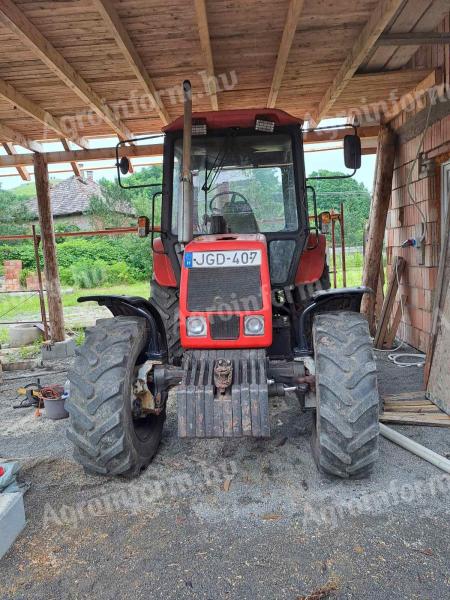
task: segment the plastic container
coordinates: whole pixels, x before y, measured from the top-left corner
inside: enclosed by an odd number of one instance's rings
[[[46,413],[46,417],[47,417],[53,420],[57,420],[69,417],[69,414],[64,407],[65,401],[65,397],[61,397],[56,399],[50,398],[44,398],[44,406]]]

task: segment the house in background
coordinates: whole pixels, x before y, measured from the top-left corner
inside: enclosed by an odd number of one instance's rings
[[[90,201],[93,196],[102,196],[103,194],[101,186],[93,180],[93,171],[83,171],[82,177],[73,176],[63,181],[50,183],[50,192],[53,217],[56,229],[62,223],[69,225],[74,225],[83,230],[87,230],[92,229],[93,219],[89,213]],[[136,216],[135,212],[131,206],[124,204],[119,210],[115,209],[116,214],[123,216],[123,227],[135,221]],[[31,213],[35,216],[35,220],[38,221],[37,201],[36,197],[27,202],[26,206]],[[95,228],[102,227],[95,218]]]

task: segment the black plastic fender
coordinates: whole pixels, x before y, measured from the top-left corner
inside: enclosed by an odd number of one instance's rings
[[[313,355],[312,341],[312,327],[314,316],[319,313],[343,310],[353,312],[360,312],[362,298],[365,293],[374,294],[371,288],[360,286],[362,287],[333,289],[319,291],[311,296],[311,302],[300,315],[298,326],[298,345],[293,352],[297,356]]]
[[[127,316],[139,316],[145,318],[148,324],[148,340],[147,359],[152,360],[160,360],[165,363],[167,359],[167,346],[164,327],[160,315],[153,305],[147,300],[143,298],[134,296],[112,295],[92,295],[78,298],[78,302],[96,301],[100,306],[106,306],[114,316],[124,315]]]

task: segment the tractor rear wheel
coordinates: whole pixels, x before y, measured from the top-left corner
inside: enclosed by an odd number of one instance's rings
[[[175,288],[165,287],[161,286],[154,278],[151,282],[151,296],[150,301],[159,313],[163,321],[166,336],[169,362],[173,364],[181,364],[183,353],[180,342],[179,319],[179,290]]]
[[[316,409],[316,426],[313,437],[313,452],[317,465],[322,472],[342,478],[363,478],[369,474],[378,456],[379,418],[379,396],[377,387],[376,368],[371,340],[366,319],[358,313],[348,312],[323,313],[314,318],[313,335],[315,354],[317,408]]]
[[[74,457],[88,472],[110,475],[136,476],[150,463],[160,443],[165,416],[165,411],[159,415],[150,414],[144,418],[134,418],[132,411],[132,385],[137,364],[143,360],[141,356],[147,341],[147,324],[145,319],[139,317],[119,316],[114,318],[97,320],[96,326],[88,328],[84,345],[78,349],[74,366],[69,375],[70,383],[70,396],[66,404],[70,417],[68,436],[75,446]]]

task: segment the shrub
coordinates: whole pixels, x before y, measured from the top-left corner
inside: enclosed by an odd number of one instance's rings
[[[71,269],[74,282],[76,286],[83,289],[97,287],[105,283],[107,279],[107,264],[103,261],[98,261],[92,262],[85,260],[72,265]]]
[[[121,261],[107,266],[107,283],[114,284],[125,283],[129,283],[132,281],[132,277],[130,269],[126,263]]]

